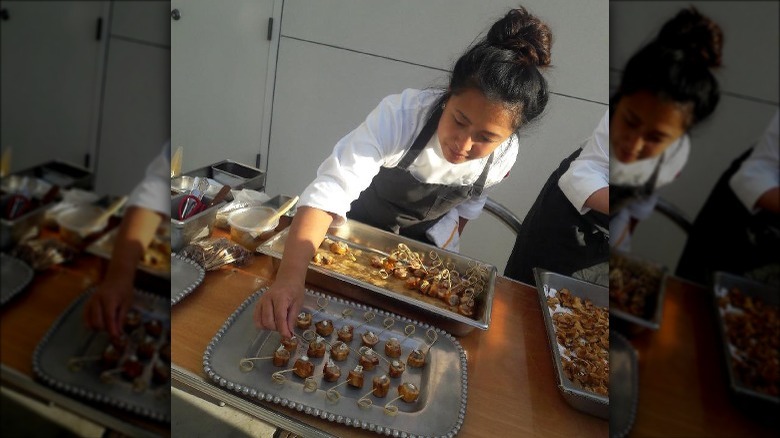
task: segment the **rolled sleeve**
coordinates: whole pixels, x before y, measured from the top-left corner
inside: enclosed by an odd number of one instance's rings
[[[732,177],[729,182],[731,189],[747,210],[754,214],[758,212],[756,204],[760,197],[769,190],[780,185],[780,143],[778,143],[778,114],[776,113],[766,132],[749,156],[742,164],[740,168]]]
[[[469,198],[469,199],[463,202],[454,208],[458,211],[458,216],[468,220],[472,220],[477,219],[480,215],[483,209],[486,202],[488,196],[486,194],[482,194],[481,196]]]
[[[586,143],[577,159],[572,162],[569,168],[561,177],[558,182],[559,187],[570,202],[581,214],[585,214],[591,210],[585,206],[585,202],[595,191],[609,186],[609,166],[608,143],[609,134],[608,113],[605,114]]]
[[[165,216],[170,216],[170,143],[166,143],[161,152],[147,167],[145,175],[143,179],[134,189],[129,196],[127,205],[140,207],[155,211]]]

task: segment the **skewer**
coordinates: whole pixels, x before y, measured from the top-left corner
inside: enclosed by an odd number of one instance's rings
[[[239,366],[242,372],[247,372],[251,371],[254,367],[254,360],[264,360],[273,359],[273,356],[267,356],[265,357],[260,357],[242,358],[239,362]]]
[[[338,391],[334,390],[338,387],[344,385],[348,383],[348,380],[345,380],[345,381],[333,386],[325,392],[325,395],[328,400],[332,402],[336,402],[340,399],[341,395]]]
[[[292,372],[296,369],[294,368],[291,369],[274,372],[272,375],[272,379],[275,383],[279,384],[283,384],[286,380],[286,376],[284,376],[284,373]]]
[[[82,370],[84,362],[97,361],[102,359],[102,356],[90,356],[86,357],[71,357],[68,361],[68,369],[72,372],[77,372]]]

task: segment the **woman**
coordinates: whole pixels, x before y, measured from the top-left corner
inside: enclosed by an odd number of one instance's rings
[[[632,57],[623,72],[620,85],[610,104],[610,187],[609,191],[610,233],[610,246],[624,251],[630,250],[630,237],[637,223],[651,215],[657,201],[657,189],[673,181],[685,165],[689,153],[690,143],[687,132],[713,112],[719,100],[719,86],[710,69],[720,66],[722,47],[722,32],[718,25],[692,7],[681,11],[663,26],[657,37]]]
[[[477,217],[485,201],[484,189],[501,181],[511,169],[519,149],[516,131],[542,114],[548,99],[548,88],[539,68],[549,65],[552,36],[546,24],[521,8],[512,10],[492,26],[486,37],[469,49],[455,64],[447,90],[410,90],[385,98],[358,128],[339,141],[330,157],[320,166],[317,177],[302,194],[300,204],[290,229],[282,261],[274,283],[256,305],[254,316],[257,327],[279,331],[284,338],[292,336],[293,322],[302,305],[305,275],[310,261],[330,226],[339,226],[348,217],[419,240],[445,246],[460,233],[468,220]]]

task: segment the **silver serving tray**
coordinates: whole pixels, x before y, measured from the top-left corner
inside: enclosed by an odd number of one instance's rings
[[[588,299],[595,305],[601,307],[608,307],[608,288],[534,267],[534,271],[540,304],[556,373],[556,380],[563,397],[570,405],[576,409],[601,418],[607,419],[610,415],[609,398],[583,389],[569,380],[564,373],[561,356],[556,338],[554,324],[546,303],[547,294],[551,288],[558,291],[564,288],[568,288],[572,295],[584,299]]]
[[[731,346],[726,335],[726,326],[724,318],[725,311],[718,304],[718,300],[734,287],[738,288],[744,295],[760,299],[766,304],[774,306],[780,306],[780,297],[777,293],[777,289],[736,275],[718,271],[714,275],[713,289],[715,309],[717,317],[717,323],[721,338],[730,387],[737,397],[742,400],[743,404],[762,410],[767,409],[775,415],[780,407],[780,397],[770,395],[750,388],[743,384],[734,370],[734,363],[731,351]]]
[[[116,227],[102,236],[92,243],[86,248],[86,252],[108,260],[112,259],[112,254],[115,240],[120,228],[121,227]],[[163,269],[150,266],[142,262],[138,262],[137,269],[161,278],[171,278],[171,270],[166,267]]]
[[[32,268],[23,261],[4,253],[0,253],[0,305],[3,305],[20,292],[30,283],[34,276],[34,272]]]
[[[427,343],[427,331],[438,333],[438,339],[428,353],[427,363],[422,369],[408,367],[400,378],[392,378],[388,395],[382,399],[369,395],[374,404],[369,409],[357,406],[357,400],[372,390],[371,378],[387,373],[387,364],[382,360],[375,370],[364,372],[364,385],[362,389],[356,389],[344,384],[336,388],[342,397],[334,403],[325,397],[326,391],[339,383],[343,383],[348,373],[357,363],[358,355],[351,351],[345,362],[334,362],[343,370],[339,382],[329,383],[321,380],[322,367],[328,356],[313,360],[318,388],[313,392],[304,391],[303,379],[286,372],[287,380],[281,385],[274,382],[271,377],[274,372],[291,368],[297,358],[306,353],[308,343],[301,339],[297,350],[286,368],[277,368],[268,360],[254,360],[254,368],[246,373],[239,368],[241,358],[270,356],[279,345],[280,337],[278,333],[264,330],[258,332],[253,323],[253,311],[257,300],[268,289],[264,288],[250,296],[227,320],[209,344],[204,354],[204,371],[215,384],[248,398],[271,402],[330,421],[387,435],[407,437],[440,436],[453,437],[460,430],[465,416],[467,399],[467,362],[465,352],[453,336],[439,329],[391,313],[316,292],[307,291],[303,309],[313,313],[312,326],[326,317],[332,319],[337,330],[348,321],[356,327],[355,336],[350,345],[354,350],[360,346],[360,334],[369,328],[378,334],[380,341],[377,345],[378,353],[385,359],[383,343],[392,336],[400,339],[402,347],[401,360],[405,360],[411,350]],[[407,404],[399,399],[392,403],[400,409],[395,417],[384,413],[383,406],[397,395],[397,387],[402,381],[420,385],[420,395],[416,402]],[[391,328],[380,334],[385,318],[393,318],[396,322]],[[377,314],[372,321],[359,328],[367,311]],[[404,329],[408,324],[416,328],[412,335],[404,340]],[[343,318],[343,312],[348,309],[354,312],[351,317]],[[325,341],[335,341],[337,337],[335,330]],[[295,331],[301,337],[300,329]],[[324,305],[324,309],[316,313]]]
[[[367,255],[373,254],[371,250],[387,253],[396,249],[399,243],[404,243],[413,251],[427,254],[432,250],[438,253],[441,259],[452,261],[457,271],[464,273],[472,266],[479,265],[489,273],[484,291],[477,297],[475,318],[468,317],[456,312],[425,301],[416,293],[407,296],[403,294],[333,270],[310,262],[309,270],[322,275],[307,278],[307,282],[327,290],[334,290],[351,298],[380,307],[386,307],[386,298],[390,298],[416,310],[421,310],[439,326],[457,336],[464,336],[475,328],[488,330],[490,323],[497,271],[494,266],[402,236],[378,229],[362,223],[350,220],[343,226],[329,229],[326,238],[344,241],[363,251]],[[257,251],[281,260],[289,231],[288,227],[258,247]],[[357,292],[343,286],[344,283],[357,287]],[[365,290],[373,292],[378,295],[366,294]],[[431,299],[439,304],[439,299]]]
[[[205,276],[205,269],[193,260],[175,253],[171,255],[171,280],[170,284],[171,292],[171,297],[170,306],[175,305],[197,288],[203,280]]]
[[[170,423],[170,384],[152,385],[142,392],[134,392],[131,384],[118,377],[116,382],[105,383],[100,380],[100,369],[97,362],[86,362],[80,371],[72,371],[68,366],[70,358],[86,356],[100,356],[110,341],[107,332],[96,332],[87,328],[83,320],[84,305],[92,290],[90,289],[76,299],[73,303],[55,322],[36,348],[33,357],[33,370],[36,376],[57,390],[77,396],[93,402],[106,404],[153,420]],[[169,304],[162,298],[153,294],[136,290],[134,307],[141,311],[144,321],[150,318],[155,318],[163,321],[163,333],[158,342],[158,346],[167,342],[166,333],[170,333],[170,319]],[[145,367],[145,372],[149,372],[149,368],[151,361]]]
[[[660,276],[659,284],[659,288],[656,294],[650,297],[650,301],[645,304],[648,308],[645,313],[651,315],[650,317],[640,317],[619,309],[614,306],[609,306],[609,311],[611,319],[611,325],[625,334],[631,336],[639,334],[649,330],[658,330],[661,324],[666,282],[669,275],[667,267],[651,261],[620,251],[612,250],[616,255],[639,264],[646,266],[647,268],[658,272]]]
[[[627,340],[615,331],[610,331],[610,392],[609,397],[612,403],[609,415],[610,438],[622,438],[628,435],[634,423],[638,401],[638,363],[637,352]]]

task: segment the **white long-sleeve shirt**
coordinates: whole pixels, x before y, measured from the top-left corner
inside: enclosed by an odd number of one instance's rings
[[[381,167],[396,167],[426,122],[432,107],[441,94],[441,90],[424,90],[406,89],[402,93],[385,97],[360,126],[348,134],[336,144],[332,153],[319,167],[316,179],[302,192],[299,205],[314,207],[338,215],[334,227],[343,224],[351,203],[367,188]],[[477,159],[458,164],[449,163],[444,157],[436,134],[408,169],[415,178],[425,183],[470,185],[474,183],[482,172],[488,158]],[[486,188],[501,182],[508,174],[516,159],[519,147],[518,138],[512,135],[494,151],[494,158],[486,180]],[[481,196],[475,196],[456,207],[459,216],[468,219],[479,217],[488,195],[484,191]]]
[[[570,202],[583,215],[589,212],[590,208],[584,205],[587,199],[596,191],[609,186],[609,111],[607,110],[592,134],[588,139],[579,156],[573,161],[568,169],[561,177],[558,182],[559,187]]]
[[[770,189],[780,185],[780,144],[778,140],[778,133],[780,121],[780,112],[776,112],[765,132],[749,156],[742,164],[738,171],[733,175],[729,182],[731,188],[747,210],[754,214],[758,212],[755,204],[761,196]]]
[[[137,206],[152,210],[169,217],[171,212],[170,197],[170,153],[171,149],[170,142],[166,142],[161,152],[147,167],[145,175],[141,182],[136,186],[129,196],[127,206]]]

